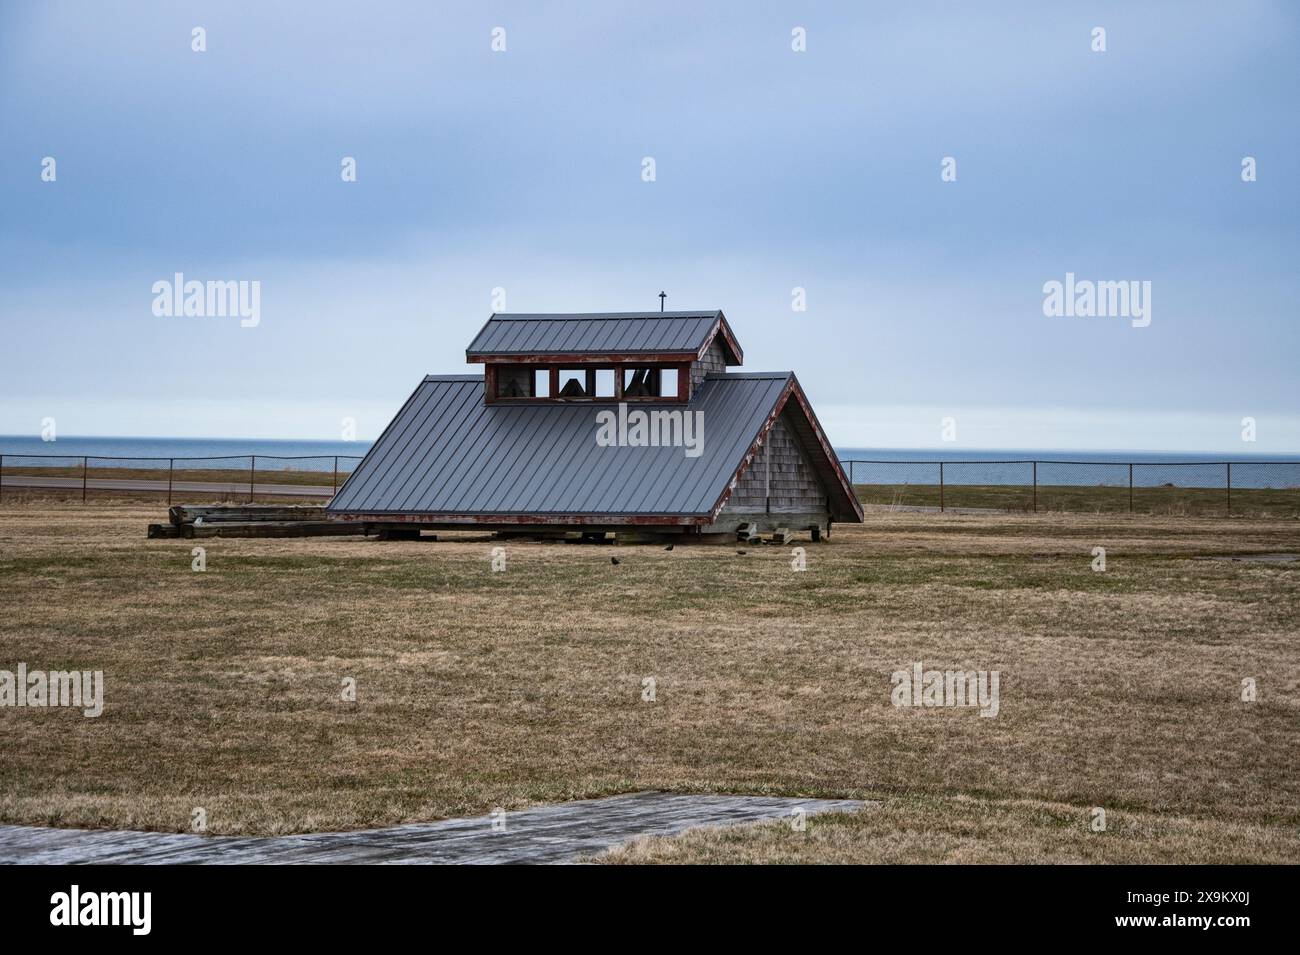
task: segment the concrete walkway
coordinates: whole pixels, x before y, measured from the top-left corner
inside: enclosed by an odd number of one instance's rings
[[[43,864],[140,864],[459,863],[482,864],[569,862],[644,835],[673,835],[692,827],[746,823],[790,817],[801,807],[809,816],[826,811],[853,811],[865,805],[861,801],[744,796],[683,795],[647,792],[537,807],[505,814],[505,832],[493,831],[491,816],[409,825],[373,830],[274,837],[237,837],[119,831],[54,829],[22,826],[0,826],[0,863]]]

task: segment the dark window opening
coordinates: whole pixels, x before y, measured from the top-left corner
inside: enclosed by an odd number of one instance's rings
[[[532,376],[529,366],[521,365],[500,365],[496,371],[496,395],[500,398],[531,398]]]
[[[589,371],[580,369],[560,369],[559,374],[559,385],[558,398],[582,398],[591,396],[592,386],[588,383]]]
[[[659,368],[624,368],[624,376],[623,393],[625,397],[631,398],[654,397],[659,396]]]
[[[630,367],[623,370],[623,396],[629,398],[659,398],[676,399],[679,394],[679,370],[674,367]]]
[[[493,367],[492,374],[496,384],[492,398],[506,400],[636,400],[678,400],[683,373],[681,366],[609,366],[563,367],[504,363]]]

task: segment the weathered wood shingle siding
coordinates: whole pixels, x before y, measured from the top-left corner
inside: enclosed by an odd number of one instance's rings
[[[710,344],[703,357],[692,362],[690,371],[692,392],[698,388],[708,373],[725,373],[727,369],[726,358],[721,344],[716,337]]]
[[[532,393],[532,386],[531,382],[534,372],[533,367],[525,365],[503,365],[496,370],[497,379],[498,395],[507,397],[516,395],[516,391],[512,391],[512,384],[517,391],[517,397],[529,397]]]
[[[756,454],[737,484],[722,513],[763,513],[769,510],[773,513],[811,513],[828,511],[827,496],[813,467],[790,427],[788,412],[783,412],[769,432],[763,446]]]

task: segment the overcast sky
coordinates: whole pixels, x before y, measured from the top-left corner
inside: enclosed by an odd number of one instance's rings
[[[837,446],[940,447],[940,418],[955,418],[959,446],[1284,452],[1300,451],[1297,369],[1300,365],[1299,7],[1293,3],[651,3],[77,3],[6,1],[0,10],[0,433],[33,434],[53,415],[61,434],[338,438],[342,416],[356,417],[360,438],[376,436],[425,372],[466,372],[464,350],[503,287],[508,312],[656,309],[661,287],[671,308],[722,308],[746,351],[747,370],[796,370]],[[235,317],[155,316],[152,284],[180,272],[188,279],[261,282],[260,324],[245,329]],[[1081,279],[1151,282],[1150,325],[1136,328],[1128,318],[1044,316],[1044,282]],[[1257,443],[1239,440],[1244,416],[1257,419]],[[356,158],[356,182],[342,181],[342,157]],[[1257,182],[1242,182],[1245,156],[1256,158]],[[806,288],[807,311],[792,310],[793,288]],[[956,181],[941,180],[943,157],[955,158]],[[806,53],[791,49],[794,28],[806,30]],[[42,182],[43,158],[55,158],[56,180]],[[206,30],[206,52],[192,50],[194,27]],[[493,52],[493,28],[505,28],[505,52]],[[1106,52],[1094,52],[1093,28],[1104,27]],[[643,157],[654,157],[655,181],[643,181]]]

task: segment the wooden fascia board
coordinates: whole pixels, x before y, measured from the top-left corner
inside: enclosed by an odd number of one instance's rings
[[[728,501],[738,482],[764,444],[768,435],[793,395],[804,415],[818,443],[826,464],[838,478],[841,489],[860,523],[865,519],[864,512],[850,483],[795,376],[791,374],[789,380],[737,468],[711,511],[712,519],[716,520]]]
[[[479,524],[557,525],[606,524],[633,525],[666,525],[683,526],[706,525],[712,522],[710,515],[656,515],[599,513],[589,514],[541,514],[487,513],[477,514],[406,511],[395,512],[381,511],[350,510],[331,513],[331,519],[354,522],[433,522],[462,524],[470,526]]]
[[[703,359],[708,350],[718,335],[722,335],[725,347],[731,353],[730,357],[735,361],[729,361],[728,365],[743,366],[743,352],[730,329],[725,317],[720,314],[716,323],[695,357],[696,361]]]
[[[710,512],[712,520],[716,520],[729,499],[739,480],[765,442],[767,436],[783,409],[790,394],[794,380],[792,374],[758,432]]]
[[[791,374],[792,392],[814,433],[826,462],[837,476],[841,487],[856,516],[859,523],[865,521],[865,514],[851,483],[812,408],[796,377]]]

